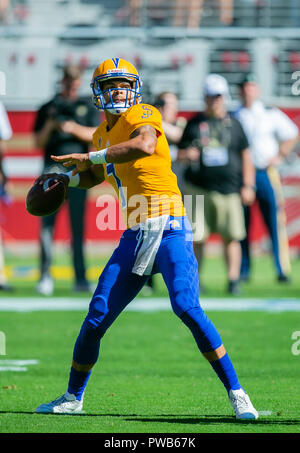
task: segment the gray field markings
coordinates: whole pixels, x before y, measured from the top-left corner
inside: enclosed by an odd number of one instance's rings
[[[292,298],[267,298],[269,299],[261,298],[201,298],[200,303],[202,307],[205,311],[253,311],[282,312],[291,311],[296,312],[300,312],[300,299]],[[87,298],[77,298],[51,297],[23,298],[13,297],[0,301],[0,311],[15,312],[52,311],[87,311],[90,300]],[[125,311],[146,312],[167,311],[171,310],[171,304],[169,298],[135,298],[125,309]]]

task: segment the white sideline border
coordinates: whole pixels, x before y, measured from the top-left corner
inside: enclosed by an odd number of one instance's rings
[[[285,299],[241,298],[237,299],[233,298],[200,298],[201,307],[206,311],[237,311],[241,312],[254,311],[273,312],[277,313],[284,312],[300,312],[300,299],[287,298]],[[23,312],[46,311],[87,311],[89,305],[90,299],[75,298],[53,297],[22,298],[12,297],[5,300],[0,300],[0,312]],[[144,312],[171,311],[171,304],[169,298],[135,298],[125,309],[125,311]]]

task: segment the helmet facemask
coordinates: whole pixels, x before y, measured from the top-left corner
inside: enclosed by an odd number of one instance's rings
[[[96,107],[100,110],[108,111],[109,113],[118,115],[125,112],[129,108],[137,103],[141,102],[141,81],[138,75],[126,73],[126,77],[123,73],[114,73],[110,74],[106,74],[95,77],[91,85],[93,93],[93,100]],[[116,79],[123,80],[130,83],[130,88],[113,88],[103,89],[103,83],[110,80],[114,80]],[[117,103],[113,101],[113,91],[117,90],[121,90],[126,92],[126,97],[124,101]],[[109,96],[109,101],[106,101],[104,94]]]

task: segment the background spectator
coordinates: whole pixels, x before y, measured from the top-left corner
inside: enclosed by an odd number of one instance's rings
[[[10,0],[0,0],[0,23],[2,24],[6,24],[7,22],[7,16],[10,5]]]
[[[162,116],[162,125],[169,145],[172,163],[172,168],[177,177],[179,187],[182,191],[183,163],[177,160],[178,150],[178,144],[182,137],[183,131],[187,121],[182,116],[178,116],[178,97],[174,92],[164,91],[157,95],[153,104],[160,112]],[[151,294],[154,288],[153,278],[151,276],[142,290],[144,294]]]
[[[226,108],[226,98],[229,94],[227,81],[221,75],[211,74],[206,79],[204,88],[205,104],[205,111],[193,118],[188,122],[179,145],[179,159],[189,159],[192,163],[185,173],[185,194],[204,194],[204,235],[201,228],[196,228],[194,235],[194,246],[200,273],[203,256],[203,246],[210,233],[216,233],[221,236],[224,244],[228,283],[228,292],[232,294],[239,294],[239,276],[241,260],[241,249],[239,241],[245,237],[245,229],[243,216],[242,203],[251,204],[255,199],[254,186],[254,171],[249,152],[247,139],[239,122],[228,114]],[[195,218],[196,203],[193,199],[193,220]]]
[[[198,28],[200,25],[203,9],[203,5],[206,0],[176,0],[176,3],[174,17],[174,26],[177,26],[191,28]],[[234,4],[234,0],[217,0],[219,1],[211,0],[207,0],[208,5],[209,3],[213,8],[217,7],[219,10],[219,18],[221,25],[231,25],[233,22]]]
[[[50,155],[62,155],[72,153],[84,153],[88,151],[93,132],[99,123],[99,115],[90,100],[79,96],[79,89],[81,82],[81,69],[77,66],[67,66],[64,71],[60,92],[52,99],[40,108],[38,112],[34,129],[37,147],[44,149],[44,173],[65,172],[65,167],[57,168],[57,164],[53,165]],[[86,191],[70,188],[68,195],[68,200],[72,238],[73,264],[75,275],[75,283],[74,290],[79,291],[88,291],[89,287],[86,276],[83,246],[84,230],[84,217],[86,198]],[[40,267],[41,276],[36,290],[43,295],[52,295],[54,287],[54,283],[50,273],[50,267],[52,259],[52,246],[53,232],[56,214],[42,218],[41,233],[41,260]]]
[[[182,181],[183,167],[182,162],[178,161],[178,144],[182,137],[183,131],[186,125],[186,120],[183,116],[179,116],[178,105],[178,96],[172,92],[165,91],[157,95],[153,105],[158,108],[162,116],[162,123],[167,140],[169,144],[172,163],[172,168],[177,177],[179,186],[182,190]]]
[[[298,128],[284,113],[277,108],[268,108],[259,100],[260,92],[256,77],[252,74],[247,74],[240,83],[240,91],[242,104],[235,113],[235,117],[241,122],[250,143],[251,157],[256,170],[256,197],[271,240],[274,259],[278,282],[289,282],[288,276],[290,269],[289,249],[284,210],[284,202],[279,174],[276,168],[289,153],[298,140]],[[241,279],[248,281],[250,274],[250,252],[249,241],[250,211],[249,206],[244,206],[247,236],[242,242],[242,254]]]

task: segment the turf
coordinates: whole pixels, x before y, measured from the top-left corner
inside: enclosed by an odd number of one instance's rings
[[[291,284],[277,283],[273,263],[269,255],[253,258],[251,280],[247,283],[243,283],[240,297],[269,298],[300,298],[300,259],[292,259]],[[39,265],[37,256],[17,256],[9,253],[6,258],[6,264],[10,282],[14,287],[14,291],[3,293],[5,297],[36,297],[35,287],[39,277],[38,269]],[[201,297],[232,297],[227,292],[227,286],[225,266],[223,260],[218,257],[209,257],[204,261],[201,279],[205,291]],[[55,281],[54,297],[89,297],[89,294],[74,293],[72,290],[73,286],[73,274],[69,255],[65,253],[55,255],[52,270]],[[99,275],[108,260],[108,256],[91,256],[87,255],[87,276],[92,286],[95,286]],[[161,275],[154,275],[154,296],[163,297],[169,296]]]
[[[61,395],[66,388],[73,346],[85,313],[81,312],[64,312],[0,313],[0,330],[6,334],[6,356],[0,356],[0,360],[39,360],[37,365],[29,365],[26,372],[0,371],[0,433],[300,433],[299,368],[299,356],[292,353],[292,333],[300,330],[300,312],[269,313],[263,312],[207,312],[216,325],[235,366],[242,384],[249,393],[257,410],[270,415],[263,415],[255,422],[236,421],[224,389],[209,365],[199,353],[190,333],[171,311],[151,313],[124,312],[107,333],[102,342],[100,358],[93,371],[85,396],[85,414],[78,416],[58,416],[33,414],[36,407]],[[300,260],[292,260],[292,284],[286,285],[276,283],[272,260],[268,255],[254,259],[252,278],[248,284],[244,284],[241,298],[300,298]],[[0,298],[17,297],[30,298],[36,297],[35,288],[37,278],[38,261],[36,256],[16,256],[8,253],[6,260],[14,293],[1,293]],[[202,280],[206,290],[202,297],[227,297],[224,262],[217,257],[205,259]],[[69,255],[54,256],[54,266],[62,266],[68,269],[67,275],[57,270],[54,297],[90,297],[89,293],[73,294]],[[89,281],[94,285],[108,257],[87,256]],[[161,276],[155,276],[155,296],[168,296]]]
[[[47,312],[17,313],[3,312],[1,316],[0,330],[5,331],[7,344],[7,359],[37,359],[39,364],[28,366],[28,371],[19,373],[8,371],[0,373],[0,433],[7,433],[296,433],[300,433],[299,402],[299,357],[291,353],[291,333],[299,329],[300,313],[283,313],[277,314],[258,312],[207,312],[218,328],[237,370],[241,383],[249,393],[258,411],[268,411],[269,415],[262,416],[255,422],[236,421],[222,385],[215,376],[210,366],[199,353],[190,333],[171,312],[144,313],[124,312],[117,320],[102,340],[100,358],[92,373],[85,397],[85,414],[77,416],[59,416],[34,414],[34,409],[43,402],[47,402],[62,394],[66,388],[73,345],[84,316],[81,312]]]

